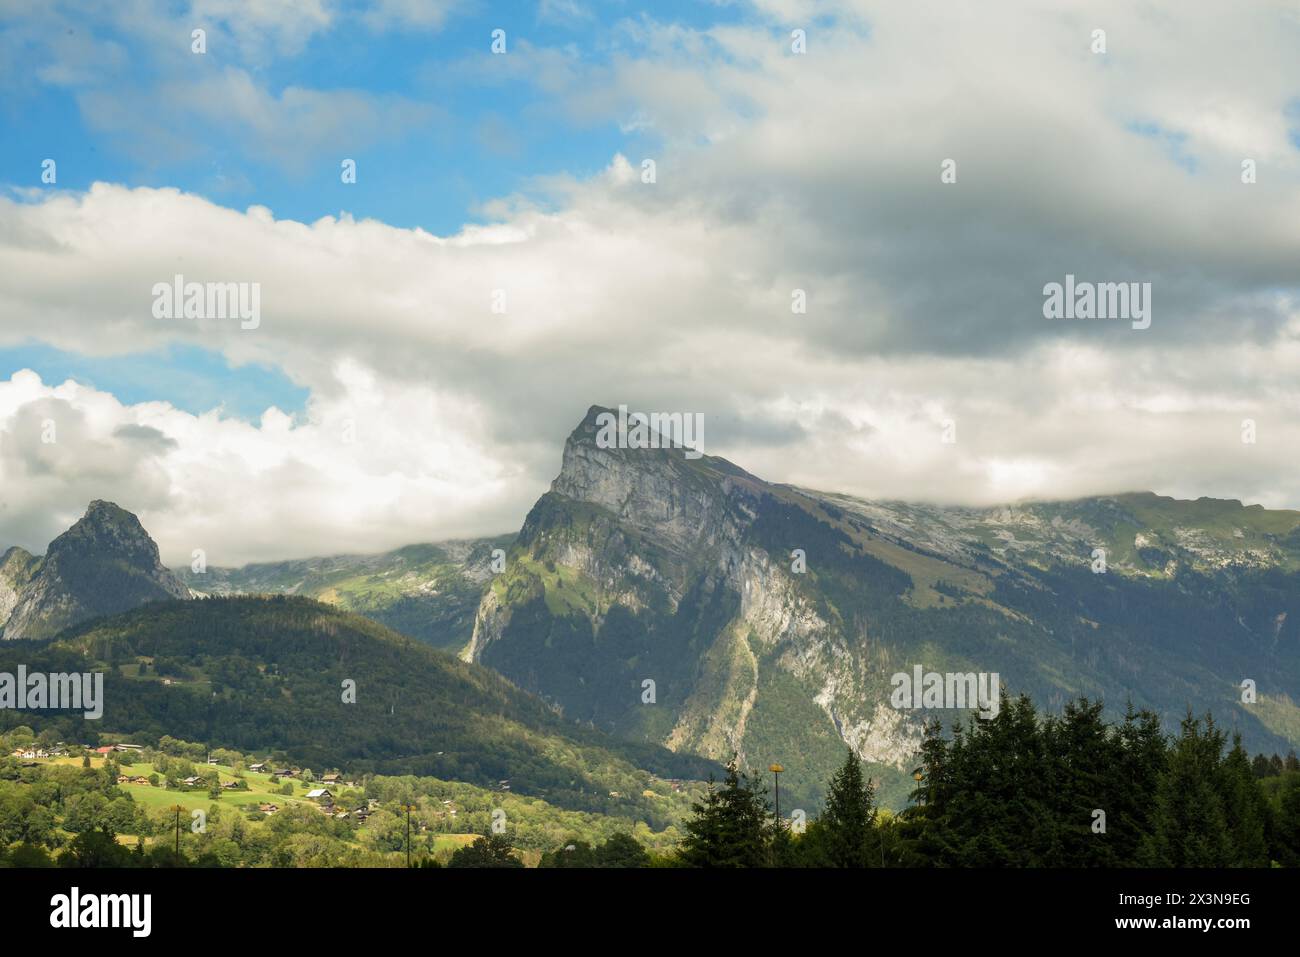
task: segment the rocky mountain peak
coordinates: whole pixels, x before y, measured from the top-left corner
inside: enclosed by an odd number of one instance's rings
[[[32,570],[30,579],[14,587],[8,615],[4,614],[4,587],[0,585],[0,619],[4,619],[3,638],[47,638],[67,626],[95,616],[120,612],[151,601],[190,598],[190,590],[161,564],[158,547],[134,514],[109,501],[93,500],[82,518],[51,543],[45,556]]]
[[[743,503],[762,493],[766,484],[726,460],[702,453],[703,428],[693,413],[640,413],[623,405],[616,409],[593,404],[565,443],[561,468],[551,487],[552,495],[602,508],[627,526],[653,535],[659,544],[672,550],[697,551],[703,541],[715,543],[721,538],[734,538],[736,526],[746,524],[749,508]],[[532,521],[525,527],[525,539],[535,530]],[[638,426],[637,414],[646,416]]]

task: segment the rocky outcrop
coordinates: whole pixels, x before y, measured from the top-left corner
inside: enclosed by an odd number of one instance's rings
[[[903,768],[919,740],[919,722],[895,713],[876,717],[880,676],[862,677],[873,668],[839,621],[832,620],[807,576],[793,568],[786,547],[776,551],[768,539],[791,521],[817,524],[818,519],[790,504],[790,494],[719,458],[687,456],[682,449],[603,448],[596,443],[598,407],[593,407],[566,442],[559,474],[531,512],[510,554],[507,571],[492,583],[480,605],[466,658],[491,665],[581,719],[711,758],[765,761],[760,751],[774,746],[770,717],[753,731],[758,711],[781,714],[794,709],[817,726],[801,731],[820,739],[829,751],[847,745],[872,762]],[[645,681],[654,681],[654,708],[644,707]]]
[[[2,634],[4,625],[11,615],[21,596],[22,591],[27,585],[38,563],[37,559],[21,548],[14,546],[0,554],[0,634]]]
[[[4,639],[46,638],[71,625],[96,616],[126,611],[148,602],[190,598],[190,590],[160,563],[157,545],[140,524],[136,516],[113,503],[93,500],[83,518],[52,542],[27,582],[20,588],[3,628]]]

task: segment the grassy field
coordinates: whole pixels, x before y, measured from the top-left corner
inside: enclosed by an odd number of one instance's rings
[[[243,778],[248,784],[249,790],[224,790],[218,800],[211,798],[206,787],[185,791],[163,787],[164,776],[159,775],[160,786],[132,783],[118,784],[119,788],[141,806],[153,809],[183,807],[186,813],[198,809],[206,810],[213,805],[242,810],[255,809],[262,803],[271,803],[282,809],[302,805],[316,806],[316,802],[305,797],[309,790],[326,786],[316,781],[309,784],[290,779],[281,779],[276,783],[271,783],[269,774],[244,771]],[[472,843],[480,835],[473,833],[437,833],[431,835],[435,855],[444,861],[456,850]],[[152,765],[145,763],[130,764],[118,762],[122,774],[131,777],[147,777],[156,773]],[[83,757],[77,756],[37,760],[42,764],[82,767]],[[522,849],[517,852],[527,866],[536,866],[541,855],[539,851]],[[206,765],[216,770],[222,783],[235,779],[233,768],[225,765]],[[138,841],[136,835],[118,835],[119,843],[135,848]],[[91,755],[91,767],[102,768],[106,760],[103,756]],[[294,790],[292,796],[280,793],[284,783],[292,783]],[[337,798],[350,789],[330,786],[331,793]],[[165,836],[145,839],[146,847],[170,838]],[[195,772],[206,766],[196,762]]]
[[[126,783],[118,786],[137,802],[147,807],[168,807],[180,804],[188,810],[207,807],[214,803],[233,807],[256,806],[261,803],[272,803],[282,808],[294,804],[316,804],[305,797],[308,790],[324,786],[318,783],[307,784],[283,778],[279,783],[271,784],[269,774],[244,771],[244,780],[249,784],[249,791],[235,790],[223,791],[216,801],[209,796],[206,788],[190,790],[170,790],[162,786],[162,775],[158,787],[145,784]],[[123,775],[148,777],[155,772],[151,764],[122,764],[120,765]],[[233,768],[222,765],[208,765],[216,770],[222,783],[235,779]],[[52,759],[48,763],[81,766],[83,760],[78,757]],[[295,789],[292,796],[279,793],[284,783],[292,783]],[[106,759],[100,756],[93,756],[91,760],[92,767],[102,767]],[[337,795],[341,789],[331,788],[331,792]],[[195,764],[196,772],[205,765]]]

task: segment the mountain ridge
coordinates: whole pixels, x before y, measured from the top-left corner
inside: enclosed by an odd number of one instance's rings
[[[566,442],[559,475],[535,505],[480,606],[467,658],[488,664],[572,714],[608,730],[723,759],[734,753],[758,769],[800,753],[824,774],[847,743],[882,777],[895,804],[906,790],[908,764],[920,740],[920,717],[887,706],[890,675],[919,665],[940,670],[1000,672],[1005,682],[1053,708],[1080,694],[1105,698],[1113,710],[1130,698],[1173,719],[1193,702],[1227,713],[1255,746],[1276,748],[1300,742],[1300,672],[1291,653],[1300,647],[1300,514],[1214,499],[1178,500],[1144,492],[979,509],[882,502],[770,483],[716,456],[689,459],[681,449],[604,448],[596,440],[595,416],[610,410],[594,405]],[[1234,683],[1255,674],[1261,683],[1259,708],[1234,703]],[[790,787],[815,789],[813,775],[791,774]],[[644,681],[655,681],[655,708],[641,704]]]

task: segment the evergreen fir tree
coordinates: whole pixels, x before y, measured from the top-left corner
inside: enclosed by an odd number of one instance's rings
[[[863,776],[861,763],[850,748],[844,763],[829,782],[824,811],[819,821],[818,837],[827,866],[842,868],[866,868],[879,859],[879,849],[874,840],[873,830],[876,817],[873,784]]]
[[[1248,758],[1241,744],[1240,733],[1234,735],[1233,746],[1220,768],[1221,781],[1220,790],[1223,796],[1232,856],[1231,867],[1269,867],[1269,854],[1266,839],[1270,809],[1257,781]]]
[[[1150,711],[1136,711],[1129,701],[1124,720],[1116,730],[1119,746],[1117,764],[1113,771],[1115,786],[1112,799],[1113,807],[1107,808],[1108,834],[1114,853],[1114,866],[1137,866],[1139,862],[1139,848],[1145,836],[1154,830],[1155,801],[1160,781],[1165,771],[1168,757],[1168,744],[1158,716]]]
[[[1224,738],[1208,714],[1203,723],[1189,712],[1181,725],[1181,733],[1169,755],[1168,765],[1157,790],[1152,832],[1144,838],[1138,856],[1144,865],[1162,867],[1226,867],[1233,856],[1227,832],[1228,820],[1219,786],[1221,782],[1220,767]]]
[[[766,801],[766,789],[739,768],[735,758],[727,765],[727,774],[720,788],[711,782],[707,797],[692,806],[694,816],[684,824],[686,835],[679,849],[679,859],[684,866],[718,868],[753,868],[769,866],[771,862],[772,812]]]
[[[1272,856],[1285,867],[1300,867],[1300,774],[1286,775],[1281,783],[1282,787],[1273,829]]]

